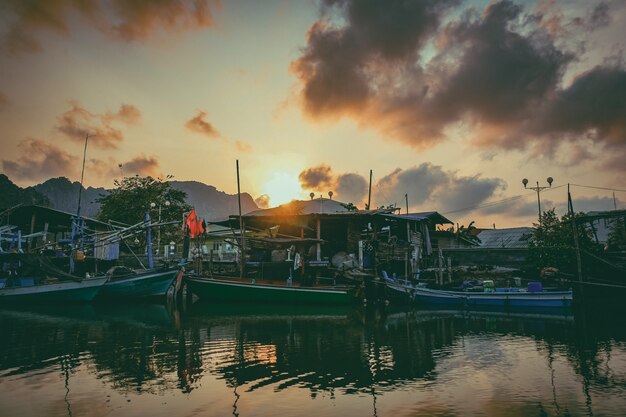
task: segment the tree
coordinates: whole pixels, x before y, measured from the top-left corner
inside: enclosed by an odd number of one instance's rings
[[[577,273],[576,252],[574,233],[572,224],[575,220],[580,254],[588,253],[595,254],[599,253],[599,247],[594,240],[590,229],[576,220],[584,216],[583,213],[570,214],[564,215],[560,220],[553,209],[543,213],[540,224],[533,223],[533,234],[529,241],[529,262],[539,269],[546,267],[554,267],[563,272],[573,275]],[[588,266],[583,265],[583,269],[587,270]]]
[[[186,193],[182,191],[171,188],[169,182],[165,182],[158,178],[134,176],[114,181],[115,188],[108,194],[100,197],[97,201],[101,204],[97,219],[106,222],[112,221],[130,225],[139,223],[145,220],[146,211],[149,211],[152,223],[158,223],[159,207],[161,223],[173,221],[177,221],[180,223],[161,227],[162,242],[179,239],[183,212],[189,211],[191,207],[185,202]]]
[[[612,249],[626,246],[626,217],[616,217],[611,221],[609,229],[608,242],[607,242],[610,249]]]

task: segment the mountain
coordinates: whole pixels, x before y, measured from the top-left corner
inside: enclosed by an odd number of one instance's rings
[[[42,194],[32,187],[22,188],[16,185],[4,174],[0,174],[0,209],[6,209],[21,204],[29,205],[33,204],[35,205],[50,206],[51,202],[46,196]]]
[[[195,181],[170,181],[172,188],[186,192],[187,196],[187,203],[194,207],[198,215],[208,220],[221,220],[225,219],[230,215],[238,214],[238,200],[236,194],[228,194],[222,191],[217,190],[214,186]],[[242,214],[258,209],[258,207],[249,193],[242,193],[241,198]]]
[[[78,205],[78,199],[79,191],[81,186],[79,182],[72,182],[68,179],[64,177],[59,177],[48,180],[41,184],[34,186],[37,191],[47,197],[50,201],[53,208],[70,213],[76,213]],[[108,193],[108,191],[102,187],[98,188],[89,187],[83,189],[81,199],[81,214],[87,217],[95,217],[99,209],[99,205],[96,201],[99,197]]]
[[[78,197],[80,186],[80,182],[72,182],[65,177],[53,178],[32,187],[21,188],[16,185],[4,174],[0,174],[0,207],[8,208],[20,203],[27,204],[34,204],[47,206],[66,212],[73,213],[77,212]],[[218,190],[213,186],[195,181],[173,181],[169,184],[175,189],[183,191],[187,194],[186,202],[194,207],[199,216],[208,220],[221,220],[238,213],[238,202],[236,194],[229,194]],[[89,187],[82,190],[81,205],[81,214],[87,217],[96,217],[100,205],[95,201],[101,196],[106,195],[109,191],[104,188],[97,188]],[[242,211],[244,213],[259,209],[249,193],[241,193]]]

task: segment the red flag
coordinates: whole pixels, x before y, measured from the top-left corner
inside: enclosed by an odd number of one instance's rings
[[[187,218],[186,223],[188,227],[191,238],[194,238],[203,233],[204,233],[204,229],[202,225],[202,220],[196,216],[195,209],[192,209]]]

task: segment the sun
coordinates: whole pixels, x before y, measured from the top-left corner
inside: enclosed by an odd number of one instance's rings
[[[270,206],[274,207],[288,202],[299,197],[302,191],[297,175],[295,175],[285,172],[274,172],[268,181],[263,186],[264,193],[270,195]]]

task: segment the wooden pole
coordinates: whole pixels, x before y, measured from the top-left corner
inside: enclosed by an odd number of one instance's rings
[[[569,182],[568,185],[568,211],[570,212],[572,224],[572,228],[574,235],[574,240],[576,253],[577,265],[578,281],[582,284],[582,275],[581,260],[579,244],[578,238],[577,229],[571,196],[569,188]],[[581,289],[582,291],[582,285]]]
[[[368,195],[368,202],[367,209],[370,210],[371,210],[371,195],[372,177],[372,170],[370,170],[369,188]]]
[[[238,195],[238,206],[240,229],[241,238],[240,249],[241,253],[240,260],[240,278],[243,278],[244,274],[245,264],[245,234],[243,224],[241,205],[240,179],[239,170],[239,162],[240,161],[236,160],[237,185]]]
[[[406,213],[408,216],[409,212],[408,197],[408,196],[407,192],[406,194],[405,192],[405,197],[406,209]]]

